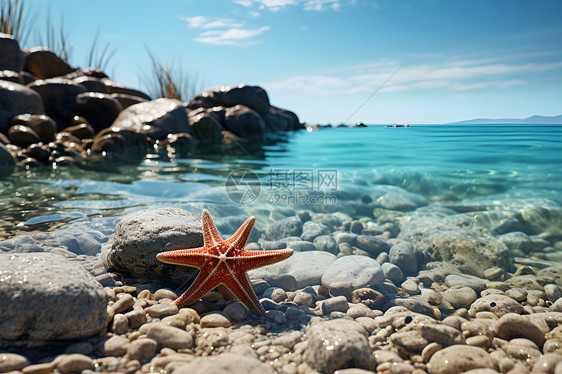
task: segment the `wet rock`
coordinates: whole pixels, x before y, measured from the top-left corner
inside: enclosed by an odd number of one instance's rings
[[[241,374],[273,374],[274,372],[270,365],[264,364],[256,358],[249,357],[249,356],[230,353],[225,353],[215,356],[203,357],[197,358],[190,363],[176,367],[172,372],[174,374],[220,374],[224,373]]]
[[[120,104],[123,110],[124,109],[136,104],[144,102],[149,101],[149,100],[136,96],[118,93],[112,93],[111,96],[120,103]]]
[[[408,192],[398,187],[392,187],[394,188],[383,190],[383,195],[373,200],[373,204],[374,206],[389,210],[408,211],[414,210],[421,206],[424,206],[428,204],[427,200],[423,196]]]
[[[67,132],[81,140],[87,139],[91,139],[95,137],[96,133],[93,127],[87,123],[81,123],[67,128],[63,131]]]
[[[545,341],[544,332],[539,327],[526,317],[515,313],[507,313],[498,320],[496,324],[496,332],[499,337],[509,340],[513,338],[526,338],[535,342],[537,346],[542,347]]]
[[[455,309],[464,308],[469,308],[473,302],[477,299],[477,295],[475,291],[471,288],[467,287],[462,287],[458,288],[452,288],[448,289],[442,293],[443,299],[446,302],[452,305]]]
[[[24,62],[24,55],[21,50],[19,44],[18,40],[11,35],[3,33],[0,33],[0,50],[2,53],[0,56],[0,70],[7,70],[16,72],[20,72],[22,70]]]
[[[12,144],[14,144],[20,147],[24,148],[32,144],[39,142],[39,136],[30,128],[26,126],[20,125],[15,125],[10,128],[8,132],[8,137]]]
[[[394,284],[399,284],[404,280],[404,276],[402,272],[399,267],[389,262],[387,262],[382,264],[382,269],[384,274],[387,279],[391,280]]]
[[[304,354],[304,360],[313,368],[321,372],[331,374],[336,370],[351,366],[357,368],[372,370],[375,366],[367,338],[367,332],[358,322],[340,319],[330,321],[320,322],[308,328],[306,332],[308,337],[308,345]]]
[[[269,110],[266,117],[265,116],[266,128],[270,131],[277,132],[281,131],[296,130],[302,127],[296,114],[290,111],[283,109],[270,105]]]
[[[506,270],[510,269],[511,261],[509,252],[505,244],[494,237],[489,231],[478,225],[476,219],[461,214],[449,216],[426,215],[415,217],[402,228],[398,238],[411,242],[418,243],[418,247],[423,253],[425,257],[432,260],[449,262],[463,272],[481,277],[486,269],[496,266]]]
[[[40,96],[33,90],[21,84],[0,80],[0,102],[2,103],[2,107],[0,107],[0,132],[5,133],[11,125],[12,118],[18,115],[27,113],[30,114],[40,114],[44,112],[44,108]]]
[[[147,361],[154,357],[156,353],[158,343],[155,340],[147,338],[141,338],[133,341],[128,345],[127,352],[128,358],[131,360],[138,360],[141,362]]]
[[[25,357],[21,355],[12,353],[0,353],[0,373],[4,373],[23,369],[25,366],[29,365],[29,360]],[[0,34],[0,44],[2,40],[1,37],[4,34]],[[1,48],[1,43],[0,46]]]
[[[263,120],[257,112],[246,106],[242,105],[237,105],[227,109],[225,114],[225,118],[223,124],[224,129],[233,133],[238,136],[245,138],[259,138],[263,136],[265,132],[265,124]]]
[[[480,298],[473,302],[468,313],[474,317],[478,312],[487,311],[494,313],[496,316],[501,317],[508,313],[512,313],[521,314],[523,311],[523,306],[516,301],[509,297],[504,295],[498,294],[492,294]]]
[[[340,257],[330,265],[325,271],[322,277],[322,283],[330,288],[333,283],[344,282],[350,282],[355,289],[382,282],[385,278],[381,266],[373,259],[367,256],[355,255]]]
[[[416,259],[414,247],[410,242],[400,241],[399,243],[392,246],[389,250],[389,258],[390,262],[398,266],[403,272],[407,274],[411,274],[417,271],[417,259]]]
[[[109,90],[100,78],[84,75],[72,79],[74,82],[83,86],[87,89],[88,92],[96,93],[110,94]]]
[[[361,288],[353,291],[351,299],[352,303],[361,303],[372,309],[381,309],[385,302],[385,298],[383,294],[370,288]]]
[[[217,106],[229,107],[233,107],[237,105],[244,105],[251,108],[258,113],[262,118],[266,118],[270,107],[268,95],[265,90],[260,87],[256,86],[238,85],[240,86],[219,86],[208,88],[198,95],[188,104],[188,108],[193,109],[201,107],[205,108],[209,108]]]
[[[100,349],[103,355],[110,356],[119,356],[123,355],[127,352],[129,341],[126,337],[121,336],[117,335],[114,335],[102,343]]]
[[[266,235],[268,239],[273,240],[279,240],[288,237],[295,236],[299,236],[302,234],[303,226],[302,221],[298,217],[294,216],[295,217],[289,217],[275,222],[269,225],[266,230]]]
[[[322,302],[322,312],[327,315],[335,311],[340,312],[345,312],[349,309],[349,305],[347,300],[345,296],[337,296],[327,299]]]
[[[156,100],[144,102],[130,106],[121,112],[110,127],[122,130],[130,130],[140,134],[144,134],[155,140],[159,140],[164,139],[169,133],[191,133],[186,110],[180,101],[169,99],[161,98]]]
[[[110,95],[108,94],[93,92],[86,92],[77,95],[75,110],[77,114],[86,118],[93,127],[96,132],[100,131],[112,125],[122,109],[120,103]]]
[[[454,345],[440,350],[433,354],[428,364],[428,366],[432,373],[437,374],[454,374],[478,368],[493,368],[493,365],[487,352],[482,348],[463,345]]]
[[[418,297],[412,297],[410,298],[400,298],[390,299],[383,307],[383,309],[388,309],[394,306],[399,306],[404,307],[413,312],[426,315],[432,317],[434,317],[435,312],[428,302],[422,298]]]
[[[117,157],[120,159],[136,159],[143,158],[147,152],[148,144],[145,134],[140,134],[130,130],[119,129],[111,127],[100,132],[95,136],[91,144],[90,149],[91,153],[99,155],[100,154],[107,159],[111,159]]]
[[[102,82],[107,88],[111,94],[122,94],[137,97],[141,99],[150,101],[152,99],[148,95],[138,90],[130,88],[118,83],[111,80],[106,77],[97,76],[102,79]]]
[[[314,238],[314,239],[313,243],[316,247],[318,250],[328,252],[334,254],[336,254],[338,250],[337,244],[336,240],[332,237],[328,235],[321,235]]]
[[[485,289],[485,284],[480,278],[468,275],[450,274],[445,279],[445,284],[449,287],[469,287],[477,293],[479,293]]]
[[[106,295],[102,286],[78,263],[68,261],[62,256],[50,253],[8,253],[0,255],[0,267],[2,286],[0,290],[0,298],[3,302],[4,310],[0,325],[0,339],[8,341],[12,344],[33,346],[48,341],[83,338],[93,335],[105,328],[107,320],[107,310]]]
[[[15,116],[12,121],[12,125],[22,125],[26,126],[30,128],[38,135],[41,142],[45,143],[45,144],[55,140],[55,135],[57,130],[57,126],[55,122],[49,117],[41,114],[37,115],[29,114],[20,114],[22,115]]]
[[[30,49],[28,53],[26,53],[24,70],[32,74],[39,79],[44,79],[62,76],[72,71],[71,66],[46,47],[35,47]]]
[[[175,134],[169,134],[161,143],[162,146],[166,146],[171,148],[175,153],[184,154],[190,152],[194,149],[196,142],[194,138],[191,134],[183,133],[179,133]]]
[[[79,373],[83,371],[83,370],[94,369],[94,361],[89,357],[85,355],[81,354],[71,354],[62,357],[58,362],[56,366],[59,371],[64,374]]]
[[[2,80],[20,84],[25,84],[23,79],[20,73],[14,71],[8,70],[0,70],[0,80]]]
[[[0,145],[0,170],[3,174],[4,175],[8,175],[14,168],[16,164],[16,162],[13,156],[8,150],[1,142]]]
[[[287,291],[291,291],[309,286],[317,285],[321,283],[322,276],[328,267],[335,261],[336,257],[332,254],[326,252],[317,251],[301,252],[293,254],[294,255],[284,261],[247,272],[251,280],[263,279],[268,282],[271,286],[280,287]],[[292,278],[292,283],[290,289],[283,285],[287,277]]]
[[[421,293],[421,291],[418,284],[414,279],[410,278],[406,280],[401,284],[401,288],[410,295],[417,295]]]
[[[156,255],[161,252],[170,250],[201,247],[203,243],[202,225],[199,217],[192,213],[176,208],[162,208],[142,210],[125,216],[117,226],[112,245],[106,256],[107,265],[121,271],[140,277],[160,278],[168,280],[173,279],[180,281],[184,281],[193,275],[196,270],[188,267],[170,265],[162,263],[156,259]]]
[[[370,256],[376,256],[380,253],[389,250],[390,246],[387,242],[383,240],[373,236],[365,235],[358,235],[356,239],[356,246],[365,251],[368,252]]]
[[[562,360],[562,354],[558,353],[546,353],[537,360],[534,365],[532,369],[532,373],[554,373],[558,374],[555,369],[560,371],[559,367]]]
[[[212,141],[221,140],[223,137],[223,128],[220,120],[217,115],[203,108],[199,108],[188,112],[189,125],[192,132],[198,140],[207,141]]]
[[[157,304],[149,307],[145,309],[149,316],[155,318],[162,318],[168,316],[173,315],[178,313],[178,308],[175,304],[169,303],[164,303],[162,304]]]
[[[241,321],[245,319],[249,316],[250,312],[246,306],[240,302],[236,301],[227,305],[224,310],[224,313],[232,320],[236,322]],[[230,326],[230,321],[229,324]],[[220,325],[223,326],[225,325]]]
[[[201,328],[209,328],[222,327],[226,328],[231,326],[231,322],[224,314],[220,313],[210,313],[203,316],[200,321]]]
[[[159,346],[175,349],[191,349],[194,343],[191,334],[184,330],[161,323],[151,323],[142,327],[147,326],[145,332],[147,337],[157,342]]]
[[[306,241],[314,241],[317,237],[321,236],[334,240],[329,236],[330,232],[328,227],[320,223],[315,222],[311,221],[308,221],[303,224],[301,238]]]
[[[86,90],[83,86],[76,84],[70,80],[62,78],[51,78],[49,79],[39,80],[35,81],[28,86],[39,94],[45,107],[45,112],[52,118],[58,122],[62,121],[68,123],[72,117],[76,114],[75,108],[77,103],[76,99],[79,94],[86,92]],[[59,123],[59,130],[66,125]]]

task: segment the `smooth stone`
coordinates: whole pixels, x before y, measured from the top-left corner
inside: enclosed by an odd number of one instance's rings
[[[297,217],[293,216],[275,222],[269,225],[266,230],[266,235],[269,240],[280,240],[287,237],[296,236],[300,236],[303,231],[303,224],[301,220]]]
[[[0,373],[21,370],[26,366],[30,364],[29,360],[25,357],[21,355],[13,353],[0,353]]]
[[[549,301],[553,302],[553,303],[560,299],[562,296],[561,288],[558,285],[554,284],[547,284],[544,286],[544,290],[545,294]]]
[[[14,144],[20,147],[25,148],[32,144],[40,142],[39,136],[32,129],[27,126],[21,125],[14,125],[9,129],[8,133],[8,137],[12,144]]]
[[[140,338],[131,342],[128,346],[127,351],[127,355],[130,360],[137,360],[141,362],[147,361],[154,357],[156,353],[158,344],[155,340],[147,338]]]
[[[178,308],[175,304],[171,303],[165,303],[161,304],[157,304],[149,307],[145,309],[149,316],[155,318],[161,318],[177,314],[179,309]]]
[[[511,267],[511,256],[505,244],[494,236],[486,229],[479,225],[476,219],[467,215],[461,214],[442,216],[435,214],[414,216],[402,229],[398,235],[399,239],[416,243],[418,249],[431,260],[448,262],[453,265],[464,273],[481,276],[486,269],[493,267],[498,267],[507,270]]]
[[[324,300],[322,303],[322,312],[327,315],[334,311],[345,312],[349,309],[348,299],[344,296],[337,296]]]
[[[293,299],[294,302],[298,305],[302,306],[313,307],[314,305],[314,299],[313,295],[307,292],[298,291]]]
[[[307,328],[308,344],[303,358],[311,367],[318,371],[326,373],[332,373],[336,370],[351,366],[352,367],[370,370],[374,370],[374,362],[368,340],[366,331],[358,322],[342,319],[338,319],[317,323]]]
[[[432,289],[422,288],[421,291],[421,296],[431,304],[434,305],[440,305],[443,300],[442,294]]]
[[[156,255],[163,251],[202,247],[203,243],[202,225],[199,217],[192,213],[178,208],[159,208],[142,210],[126,215],[117,225],[111,248],[105,255],[106,264],[110,267],[139,278],[160,279],[174,279],[180,281],[191,278],[197,270],[190,267],[165,264],[156,259]]]
[[[424,337],[420,335],[417,331],[400,331],[392,334],[389,339],[390,343],[397,347],[405,350],[409,352],[416,352],[418,353],[422,351],[424,347],[428,345],[429,341]]]
[[[135,329],[139,327],[147,321],[146,313],[145,313],[144,309],[135,307],[132,311],[129,312],[124,315],[127,319],[129,324],[130,329]]]
[[[191,334],[184,330],[161,323],[150,323],[146,329],[146,336],[151,339],[155,340],[160,346],[175,349],[188,349],[192,348],[194,343]]]
[[[18,40],[12,35],[2,32],[0,35],[0,50],[2,51],[2,55],[0,55],[0,70],[6,70],[15,72],[19,72],[24,68],[25,57],[20,48]],[[9,25],[9,23],[6,23],[5,26]],[[9,17],[6,21],[11,19]]]
[[[421,335],[429,341],[438,343],[443,347],[460,344],[465,344],[465,339],[461,332],[453,327],[442,324],[421,324]]]
[[[539,347],[543,346],[545,340],[544,333],[541,329],[528,318],[525,316],[513,313],[508,313],[499,318],[496,324],[496,331],[498,336],[504,339],[522,338],[526,338],[536,343]]]
[[[226,328],[231,326],[231,322],[224,314],[220,313],[210,313],[201,317],[200,324],[201,328],[224,327]]]
[[[191,308],[181,308],[178,313],[178,314],[166,317],[161,320],[161,322],[172,327],[176,327],[181,329],[185,329],[186,325],[193,323],[198,324],[200,323],[200,318],[198,312]]]
[[[274,372],[270,365],[265,364],[255,358],[249,357],[246,355],[242,355],[230,353],[221,353],[223,354],[213,356],[197,358],[190,363],[176,367],[171,374],[221,374],[225,373],[236,374],[273,374]]]
[[[121,111],[111,126],[120,130],[130,130],[137,133],[146,135],[155,140],[160,140],[166,138],[168,134],[183,133],[191,133],[190,125],[186,109],[180,101],[166,98],[159,98],[159,99],[143,102],[132,105]]]
[[[272,321],[277,324],[282,324],[286,323],[287,319],[286,314],[285,314],[279,310],[267,310],[266,314],[266,318]]]
[[[351,300],[352,294],[352,292],[354,289],[353,285],[349,282],[335,282],[337,283],[333,283],[329,289],[329,293],[333,296],[344,296],[347,300]]]
[[[477,312],[485,311],[489,311],[500,317],[508,313],[512,313],[521,314],[523,311],[523,306],[516,301],[509,297],[505,295],[497,294],[491,294],[480,298],[474,301],[470,307],[469,315],[475,316]]]
[[[333,283],[344,282],[350,282],[355,289],[364,287],[384,281],[385,277],[381,267],[376,260],[366,256],[355,255],[341,257],[337,259],[327,268],[322,277],[322,284],[330,288]]]
[[[278,303],[287,299],[287,293],[282,288],[276,287],[271,287],[264,292],[262,296],[263,297],[272,299],[274,302]]]
[[[482,348],[464,345],[452,345],[434,353],[429,361],[428,366],[432,374],[456,374],[473,369],[482,368],[493,368],[492,362],[487,352]]]
[[[120,313],[114,315],[113,320],[111,327],[111,331],[116,334],[121,335],[126,333],[129,327],[129,323],[128,318],[124,315]]]
[[[493,268],[486,269],[483,274],[484,278],[488,279],[489,280],[502,280],[504,276],[504,271],[502,268],[496,267],[491,267]]]
[[[249,316],[250,312],[248,308],[245,305],[238,301],[231,303],[226,306],[223,311],[230,319],[237,322],[241,321],[245,319]]]
[[[328,236],[330,232],[329,228],[323,224],[316,222],[308,221],[303,224],[303,231],[300,236],[302,240],[309,241],[314,241],[317,237],[322,236]]]
[[[447,302],[457,309],[460,308],[469,308],[473,302],[477,299],[477,295],[475,291],[471,288],[467,287],[463,287],[459,288],[450,288],[446,290],[442,293],[443,299],[446,303]]]
[[[399,267],[389,262],[384,262],[381,267],[386,278],[390,280],[394,283],[396,284],[400,284],[404,280],[404,276],[402,272]]]
[[[101,350],[105,356],[119,356],[123,355],[127,352],[127,348],[129,343],[128,339],[122,336],[114,335],[102,343]]]
[[[411,243],[404,241],[400,241],[400,242],[391,246],[389,250],[389,261],[397,266],[401,269],[403,273],[407,274],[411,274],[417,271],[417,259],[415,255],[415,251],[414,247]]]
[[[12,121],[13,125],[23,125],[32,129],[39,137],[40,141],[46,144],[50,142],[55,140],[57,128],[55,121],[48,116],[43,114],[20,114],[22,115],[15,116]]]
[[[313,243],[319,251],[330,252],[328,253],[336,254],[338,250],[337,242],[336,241],[332,236],[326,235],[320,235],[313,240]]]
[[[510,289],[505,291],[505,295],[510,297],[516,301],[518,302],[522,302],[527,300],[527,296],[528,294],[526,290],[521,288],[512,288]]]
[[[190,109],[202,107],[206,108],[219,106],[228,107],[232,107],[238,105],[243,105],[251,108],[265,118],[266,118],[271,107],[267,93],[264,89],[258,86],[242,85],[236,86],[216,86],[206,89],[189,102],[187,106]]]
[[[71,355],[63,356],[57,364],[57,368],[60,372],[64,374],[71,373],[79,373],[85,370],[94,370],[94,361],[89,357],[85,355],[79,354],[69,354]]]
[[[532,371],[534,373],[542,373],[553,374],[558,364],[562,362],[562,354],[558,353],[546,353],[537,360],[533,366]]]
[[[409,278],[408,278],[401,284],[401,288],[410,295],[416,295],[421,294],[421,291],[418,285],[413,279]]]
[[[36,346],[48,341],[86,338],[105,329],[107,322],[107,298],[104,288],[79,263],[70,261],[60,255],[46,252],[37,253],[0,253],[0,297],[3,309],[0,325],[0,340],[7,340],[18,345]]]
[[[376,257],[379,253],[389,251],[390,245],[386,241],[381,239],[374,236],[364,235],[358,235],[356,239],[356,246],[365,251],[371,256]]]
[[[276,286],[282,288],[286,291],[292,291],[306,287],[320,284],[323,275],[328,267],[335,261],[336,257],[331,253],[319,251],[312,251],[308,252],[300,252],[295,254],[286,260],[272,265],[249,271],[248,274],[251,280],[263,279],[272,286]],[[287,288],[287,284],[282,284],[287,277],[292,278],[293,282]]]
[[[121,313],[133,307],[135,301],[132,295],[126,293],[124,294],[120,294],[118,299],[112,306],[113,310],[114,308],[115,313]]]
[[[174,292],[170,290],[166,289],[158,289],[154,294],[154,298],[157,300],[163,299],[167,298],[168,299],[174,300],[178,298],[178,295]]]
[[[485,289],[485,285],[483,281],[476,277],[467,275],[449,274],[445,279],[445,283],[449,288],[456,287],[468,287],[472,289],[477,293],[479,293]]]
[[[0,111],[0,133],[6,133],[11,125],[11,122],[14,117],[21,114],[43,114],[44,110],[42,101],[40,95],[36,92],[28,87],[18,83],[11,82],[4,80],[0,80],[0,102],[2,102],[2,111]]]

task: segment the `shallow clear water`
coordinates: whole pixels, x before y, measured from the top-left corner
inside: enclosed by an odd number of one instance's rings
[[[199,149],[195,158],[153,155],[138,163],[117,165],[89,170],[77,167],[66,167],[56,170],[47,169],[19,170],[9,176],[0,177],[0,241],[27,232],[51,231],[77,224],[99,227],[102,232],[111,233],[116,217],[141,208],[169,206],[184,208],[199,213],[204,207],[219,218],[219,227],[226,235],[231,228],[227,218],[254,215],[258,217],[258,227],[303,208],[313,212],[344,211],[356,218],[367,213],[356,207],[350,208],[350,202],[360,203],[371,190],[381,185],[392,185],[423,196],[432,203],[458,207],[465,203],[473,204],[468,211],[490,209],[491,201],[505,202],[510,199],[547,199],[546,204],[562,202],[562,126],[473,125],[469,126],[416,126],[409,128],[386,128],[382,127],[326,129],[312,132],[302,131],[277,137],[264,144],[247,143],[233,149],[234,156],[216,156]]]

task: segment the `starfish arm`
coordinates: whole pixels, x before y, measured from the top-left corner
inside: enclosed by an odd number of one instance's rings
[[[205,265],[209,258],[213,258],[207,253],[207,248],[203,247],[202,248],[188,249],[168,251],[157,254],[157,259],[162,262],[170,264],[175,264],[194,267],[200,268]]]
[[[188,306],[196,302],[219,284],[220,282],[217,277],[214,276],[218,268],[218,264],[208,272],[204,272],[200,271],[196,279],[191,285],[181,296],[177,298],[174,302],[177,306]]]
[[[260,316],[265,316],[266,312],[261,304],[252,288],[247,274],[243,273],[238,275],[226,278],[221,282],[231,291],[236,295],[236,297],[254,313]]]
[[[246,271],[273,264],[284,260],[290,257],[295,252],[291,249],[281,249],[283,250],[260,251],[248,251],[244,250],[236,259],[240,259],[243,265],[242,265]]]
[[[202,221],[203,227],[204,243],[206,247],[215,245],[223,241],[208,211],[205,208],[202,213]]]
[[[255,223],[256,219],[252,216],[253,217],[248,218],[244,223],[236,232],[231,238],[224,242],[229,246],[227,253],[233,248],[238,248],[242,249],[245,245],[247,241]]]

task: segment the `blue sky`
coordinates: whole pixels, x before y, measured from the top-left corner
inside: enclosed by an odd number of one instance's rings
[[[380,0],[376,1],[348,0],[102,0],[93,1],[49,0],[53,20],[64,14],[64,26],[73,45],[73,64],[83,66],[95,33],[99,28],[101,42],[109,42],[116,51],[107,71],[116,81],[142,89],[141,74],[149,70],[148,46],[163,62],[173,62],[197,78],[200,89],[216,85],[257,84],[268,90],[272,104],[293,110],[304,120],[311,123],[363,122],[368,123],[440,123],[480,117],[521,117],[562,114],[562,2],[557,0],[526,1],[514,0],[471,0]],[[27,0],[29,5],[43,18],[49,4],[44,0]],[[36,26],[41,30],[43,20],[39,19]]]

